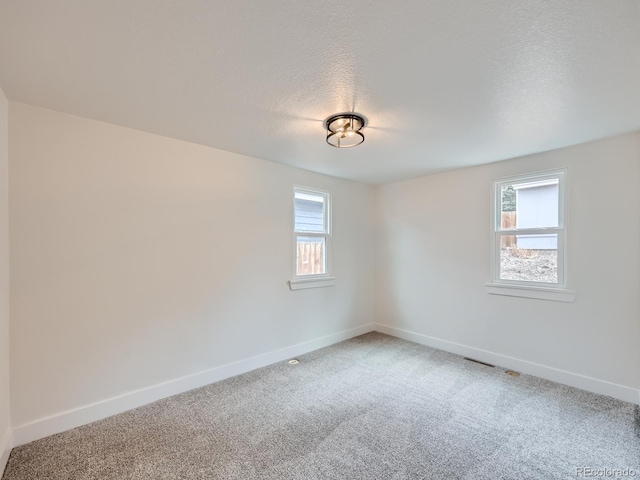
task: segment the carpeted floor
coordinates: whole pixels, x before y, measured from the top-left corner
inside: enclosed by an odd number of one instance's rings
[[[320,479],[519,479],[563,479],[580,477],[580,468],[634,469],[640,479],[640,434],[634,405],[528,376],[510,377],[501,369],[470,363],[461,357],[373,332],[300,357],[297,366],[283,362],[189,392],[13,449],[3,480],[48,479],[243,479],[311,480]]]

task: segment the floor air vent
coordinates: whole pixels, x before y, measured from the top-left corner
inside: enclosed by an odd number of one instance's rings
[[[463,358],[466,360],[472,362],[490,367],[495,368],[495,365],[494,365],[484,362],[474,359],[466,357]]]

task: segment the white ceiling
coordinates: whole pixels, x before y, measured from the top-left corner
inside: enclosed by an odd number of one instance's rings
[[[10,99],[355,180],[379,183],[524,155],[640,129],[640,0],[559,0],[465,0],[346,1],[342,0],[189,0],[0,0],[0,84]],[[321,121],[333,113],[354,110],[367,116],[366,143],[347,151],[326,145]]]

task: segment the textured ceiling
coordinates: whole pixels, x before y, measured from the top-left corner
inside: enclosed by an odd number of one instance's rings
[[[0,0],[0,84],[10,99],[355,180],[379,183],[504,159],[640,129],[640,0],[561,0],[428,1],[250,0],[222,1],[203,0]],[[329,114],[354,110],[369,118],[365,144],[350,150],[338,150],[325,144],[322,122]]]

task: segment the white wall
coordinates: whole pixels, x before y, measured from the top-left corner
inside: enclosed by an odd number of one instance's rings
[[[640,383],[640,280],[640,216],[640,134],[631,134],[513,160],[380,186],[377,197],[379,221],[378,243],[377,322],[394,327],[387,331],[419,339],[453,350],[473,352],[508,363],[512,361],[489,353],[502,355],[629,387],[636,391],[612,388],[614,393],[637,402]],[[490,209],[491,179],[562,167],[568,167],[568,288],[578,290],[574,304],[491,295],[485,292],[485,282],[490,280]],[[556,377],[552,369],[532,370]]]
[[[9,302],[9,254],[8,191],[8,103],[3,91],[0,88],[0,477],[6,462],[10,446],[10,376],[9,365],[10,361]]]
[[[373,322],[374,188],[286,166],[13,102],[10,106],[10,162],[12,313],[12,420],[17,429],[38,419],[209,368]],[[290,292],[287,284],[293,268],[293,184],[330,190],[333,196],[333,274],[339,279],[335,287]]]

